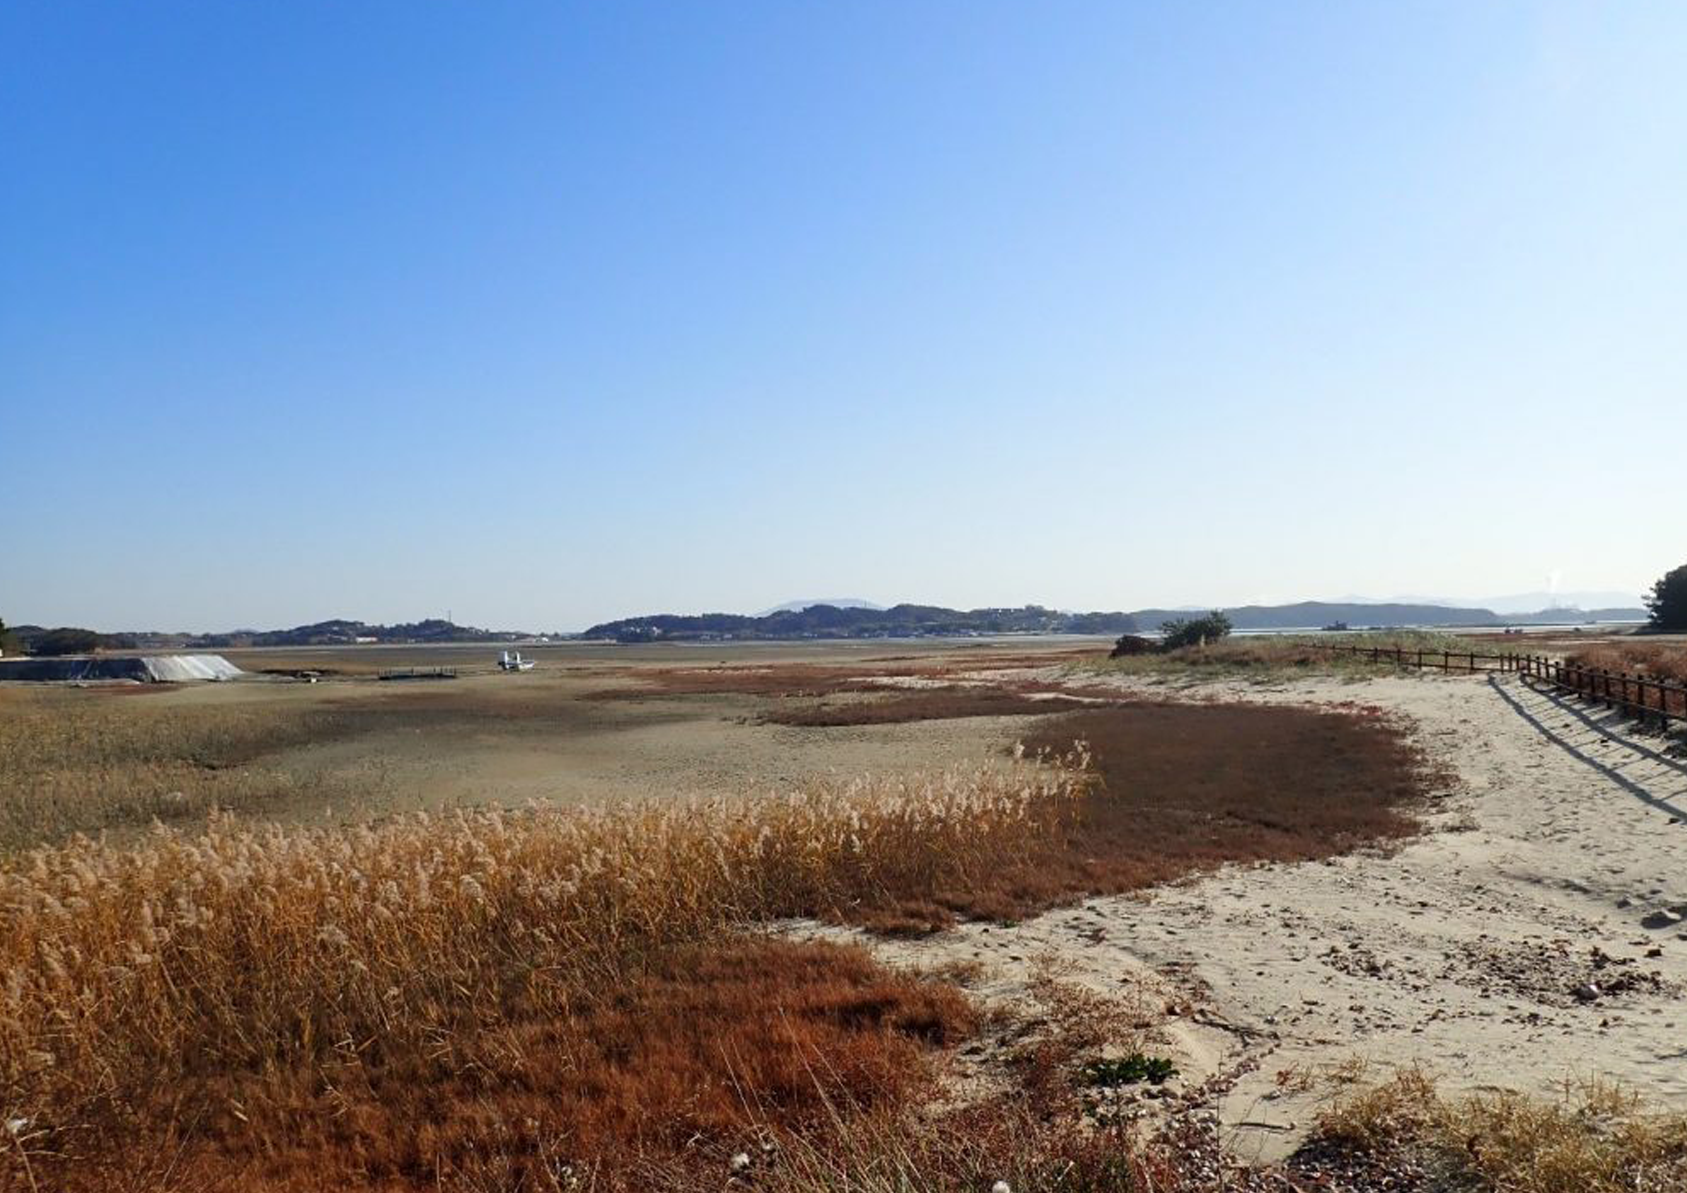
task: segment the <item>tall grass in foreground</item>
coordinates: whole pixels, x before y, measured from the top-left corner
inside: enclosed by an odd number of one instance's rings
[[[583,808],[483,809],[347,829],[251,827],[223,818],[193,836],[160,827],[145,845],[126,850],[84,840],[19,856],[0,872],[0,1111],[43,1153],[73,1154],[149,1121],[231,1113],[208,1101],[213,1083],[240,1117],[241,1077],[418,1054],[443,1055],[517,1019],[567,1019],[583,993],[622,984],[665,949],[711,938],[751,922],[798,915],[836,915],[884,896],[959,887],[1054,840],[1088,784],[1081,756],[1064,768],[1024,762],[922,778],[873,779],[777,797]]]

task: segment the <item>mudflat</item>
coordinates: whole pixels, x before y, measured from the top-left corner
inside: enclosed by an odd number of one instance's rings
[[[224,782],[237,773],[256,781],[272,780],[273,794],[243,790],[239,814],[291,822],[350,821],[410,810],[484,804],[521,805],[533,800],[576,803],[633,798],[755,794],[803,787],[821,778],[934,770],[984,761],[1010,750],[1028,720],[1024,714],[798,728],[763,721],[774,702],[755,690],[759,676],[797,674],[824,676],[823,687],[870,684],[881,672],[966,673],[1095,653],[1091,642],[1017,639],[993,643],[937,641],[625,646],[574,644],[522,648],[537,664],[532,672],[506,673],[497,668],[498,648],[484,646],[354,647],[226,651],[249,677],[225,684],[65,687],[5,686],[9,707],[53,714],[91,715],[128,733],[152,722],[160,739],[237,719],[245,744],[234,759],[218,756],[203,760]],[[382,671],[450,669],[456,678],[382,681]],[[169,797],[183,782],[173,773],[130,781],[159,787]],[[800,692],[779,706],[802,708],[817,702]]]

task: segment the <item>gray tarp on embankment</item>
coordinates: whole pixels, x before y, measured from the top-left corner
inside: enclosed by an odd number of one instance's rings
[[[64,682],[126,680],[141,682],[219,681],[237,678],[244,673],[220,655],[201,654],[197,655],[118,656],[0,660],[0,680]]]

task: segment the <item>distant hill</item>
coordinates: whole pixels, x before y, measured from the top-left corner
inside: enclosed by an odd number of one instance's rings
[[[427,619],[417,622],[392,625],[370,624],[354,620],[332,619],[327,621],[287,629],[266,631],[243,630],[227,633],[186,636],[181,645],[192,648],[212,648],[344,645],[362,643],[432,643],[516,641],[528,639],[534,635],[515,631],[495,631],[477,627],[463,626],[441,619]]]
[[[1360,604],[1390,603],[1482,608],[1503,616],[1534,615],[1549,611],[1594,612],[1609,609],[1638,609],[1643,603],[1638,594],[1607,591],[1535,591],[1478,598],[1454,598],[1443,595],[1396,595],[1385,598],[1350,596],[1338,598],[1341,602]]]
[[[222,633],[200,634],[135,631],[108,634],[70,628],[50,629],[32,625],[12,627],[15,639],[25,654],[83,653],[143,650],[198,650],[248,647],[442,643],[505,642],[528,641],[536,635],[517,631],[496,631],[434,619],[391,625],[371,624],[353,620],[334,619],[288,629],[262,631],[246,629]]]
[[[819,598],[790,601],[762,612],[759,616],[768,616],[775,613],[786,612],[799,612],[817,605],[827,605],[835,608],[850,609],[864,609],[878,611],[885,610],[885,606],[872,602],[855,598]]]
[[[600,623],[579,634],[486,629],[435,619],[388,625],[339,618],[285,629],[202,634],[133,631],[110,633],[26,625],[11,627],[14,643],[27,654],[60,650],[203,650],[372,644],[497,643],[579,638],[625,642],[842,639],[993,636],[1015,634],[1111,635],[1156,632],[1162,623],[1207,611],[1208,606],[1101,612],[1071,612],[1036,606],[963,610],[905,603],[886,608],[866,602],[843,604],[799,600],[763,614],[650,615]],[[1515,625],[1574,625],[1592,622],[1645,622],[1647,610],[1626,606],[1590,609],[1550,608],[1505,616],[1486,608],[1427,603],[1342,601],[1232,607],[1224,610],[1238,630],[1305,630],[1343,623],[1355,629],[1377,627],[1477,627]]]
[[[1146,609],[1129,612],[1071,613],[1036,606],[960,610],[903,603],[886,609],[819,604],[799,609],[781,609],[759,616],[719,613],[696,615],[656,614],[602,623],[584,631],[583,638],[627,642],[825,639],[969,636],[1008,634],[1116,634],[1157,630],[1163,622],[1190,616],[1191,609]],[[1275,606],[1250,605],[1223,610],[1239,630],[1305,630],[1341,623],[1354,627],[1480,627],[1525,624],[1578,624],[1590,621],[1643,621],[1646,612],[1636,607],[1592,610],[1552,609],[1504,617],[1486,608],[1400,603],[1302,602]]]
[[[10,627],[9,633],[17,649],[25,654],[54,655],[91,652],[101,650],[134,649],[138,643],[132,634],[105,634],[77,627],[47,627],[26,624]]]
[[[1123,612],[1072,614],[1030,605],[1022,608],[985,608],[966,611],[903,603],[886,609],[819,604],[796,610],[780,610],[761,616],[718,613],[698,615],[661,614],[602,623],[585,630],[582,638],[628,642],[691,640],[819,639],[942,636],[971,636],[1022,633],[1118,634],[1137,630],[1137,622]]]
[[[1399,603],[1300,602],[1292,604],[1270,606],[1252,605],[1223,609],[1235,628],[1251,630],[1286,630],[1316,628],[1342,622],[1354,627],[1401,626],[1476,626],[1504,624],[1494,611],[1481,608]],[[1188,610],[1148,609],[1135,611],[1134,615],[1146,628],[1157,629],[1162,622],[1189,616]]]
[[[1563,624],[1583,624],[1591,622],[1643,622],[1649,620],[1649,613],[1643,607],[1617,607],[1588,609],[1555,607],[1524,614],[1513,614],[1503,619],[1510,624],[1556,625]]]

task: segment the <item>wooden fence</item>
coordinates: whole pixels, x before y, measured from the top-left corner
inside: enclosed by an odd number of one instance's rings
[[[1373,662],[1465,673],[1515,673],[1644,720],[1655,719],[1661,728],[1672,720],[1687,721],[1687,683],[1635,673],[1609,671],[1551,657],[1512,653],[1496,654],[1415,649],[1402,647],[1317,644],[1324,649],[1356,656]]]

